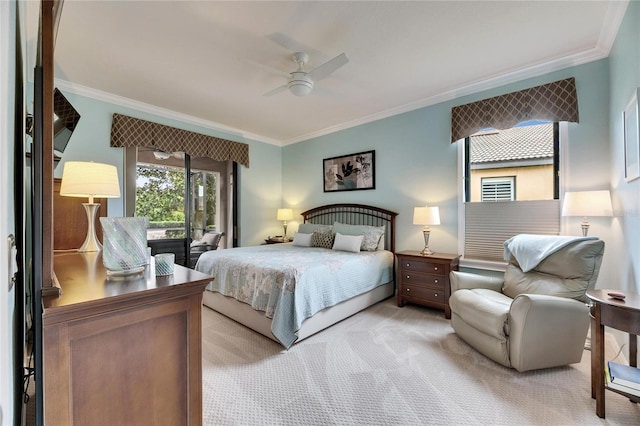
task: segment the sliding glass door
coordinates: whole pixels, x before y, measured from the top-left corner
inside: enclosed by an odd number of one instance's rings
[[[150,148],[141,147],[127,149],[126,186],[126,197],[125,208],[127,216],[143,216],[149,218],[147,238],[153,254],[171,252],[176,254],[176,263],[190,267],[194,266],[197,256],[192,247],[205,240],[205,234],[222,233],[232,236],[233,222],[233,193],[230,188],[233,181],[234,168],[232,162],[220,162],[207,158],[193,158],[181,152],[167,153]],[[227,247],[227,238],[220,238],[219,247]]]

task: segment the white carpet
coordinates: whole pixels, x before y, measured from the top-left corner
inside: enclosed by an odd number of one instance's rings
[[[606,391],[606,420],[595,416],[595,402],[590,395],[590,353],[585,351],[581,363],[569,366],[523,373],[503,367],[479,354],[457,337],[441,311],[409,305],[399,309],[392,298],[374,306],[295,345],[288,351],[270,340],[203,306],[203,419],[205,425],[406,425],[427,424],[450,425],[640,425],[640,406],[617,394]],[[613,356],[614,346],[607,344],[607,360]]]

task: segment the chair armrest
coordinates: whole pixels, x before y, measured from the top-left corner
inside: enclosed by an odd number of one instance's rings
[[[488,276],[469,273],[456,271],[450,271],[450,281],[451,293],[461,289],[466,289],[483,288],[501,292],[502,286],[504,280],[498,277]]]
[[[516,297],[511,305],[508,321],[508,329],[510,348],[510,358],[512,366],[519,371],[524,371],[579,362],[583,353],[585,340],[589,325],[589,308],[585,303],[576,300],[555,296],[532,294],[521,294]]]

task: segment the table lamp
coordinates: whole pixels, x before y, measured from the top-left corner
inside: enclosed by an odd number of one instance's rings
[[[596,191],[589,191],[567,192],[565,193],[562,211],[562,216],[583,216],[583,221],[581,225],[582,229],[582,235],[586,237],[590,225],[587,219],[588,216],[612,216],[613,214],[610,193],[608,190],[598,190]]]
[[[423,232],[425,244],[424,249],[420,253],[423,255],[431,255],[435,253],[429,249],[429,244],[430,230],[429,225],[440,225],[439,207],[414,207],[413,224],[416,225],[424,225]]]
[[[94,203],[94,197],[103,198],[116,198],[120,197],[120,190],[116,166],[106,164],[89,162],[67,161],[64,165],[63,173],[60,191],[60,196],[77,197],[88,197],[88,203],[83,203],[87,217],[88,224],[86,237],[84,242],[78,250],[80,252],[96,252],[101,250],[102,246],[97,238],[95,230],[95,219],[99,203]]]
[[[287,234],[287,221],[292,220],[293,218],[293,214],[292,209],[291,209],[282,208],[277,210],[277,220],[283,221],[283,226],[284,230],[283,241],[288,241]]]

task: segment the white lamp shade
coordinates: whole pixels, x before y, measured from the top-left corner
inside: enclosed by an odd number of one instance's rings
[[[115,198],[120,197],[120,190],[118,176],[116,167],[112,165],[100,163],[69,161],[64,164],[63,174],[60,191],[60,195],[71,197],[80,197]]]
[[[562,216],[581,216],[585,217],[592,216],[612,216],[613,212],[610,194],[609,190],[599,190],[597,191],[589,191],[567,192],[565,194],[562,211]]]
[[[293,219],[293,214],[292,209],[278,209],[277,212],[277,220],[282,221],[288,221]]]
[[[439,225],[440,221],[439,208],[437,207],[414,207],[413,224],[416,225]]]

